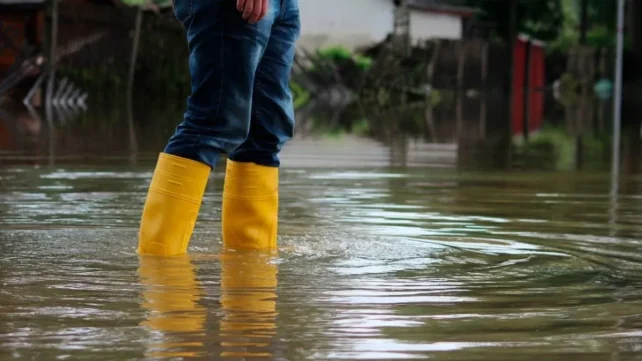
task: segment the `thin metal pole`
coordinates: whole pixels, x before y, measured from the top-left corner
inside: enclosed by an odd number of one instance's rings
[[[133,94],[134,80],[136,68],[136,63],[138,55],[139,49],[143,13],[142,6],[139,6],[137,10],[135,25],[135,30],[131,55],[127,89],[127,107],[130,147],[130,159],[132,163],[136,164],[136,156],[138,149],[136,138],[133,116]]]
[[[135,20],[135,29],[132,46],[132,50],[131,54],[129,71],[128,75],[127,94],[129,101],[133,96],[133,89],[136,64],[139,48],[139,44],[141,31],[142,19],[142,14],[143,12],[142,7],[138,7]]]
[[[51,0],[51,33],[49,55],[49,70],[46,93],[46,116],[48,124],[51,128],[53,125],[53,115],[52,102],[54,87],[55,77],[57,62],[57,48],[58,26],[58,0]]]
[[[624,18],[625,0],[618,0],[617,31],[617,51],[616,56],[615,79],[613,113],[613,148],[612,171],[613,182],[614,182],[613,192],[617,192],[617,183],[620,169],[620,153],[621,131],[621,110],[622,88],[623,46]]]

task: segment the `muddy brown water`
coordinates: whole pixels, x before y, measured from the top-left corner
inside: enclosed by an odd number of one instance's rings
[[[612,196],[608,173],[562,173],[459,171],[452,167],[391,168],[373,161],[336,167],[292,162],[281,171],[280,254],[222,254],[220,244],[220,194],[223,176],[220,168],[213,173],[188,256],[168,259],[140,258],[135,254],[137,227],[153,163],[123,164],[58,163],[37,166],[14,164],[0,167],[0,360],[107,360],[180,359],[367,360],[415,359],[450,360],[642,360],[642,177],[623,175],[617,196]]]

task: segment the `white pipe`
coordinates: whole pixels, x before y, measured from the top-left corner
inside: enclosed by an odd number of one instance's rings
[[[624,15],[625,5],[625,0],[618,0],[617,23],[617,47],[615,73],[613,116],[613,158],[612,162],[613,192],[617,194],[617,188],[620,164],[621,123],[622,82],[623,52]]]

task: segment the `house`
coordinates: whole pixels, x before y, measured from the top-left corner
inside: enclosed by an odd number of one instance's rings
[[[301,20],[301,36],[298,45],[307,49],[314,49],[327,46],[339,45],[352,49],[379,42],[385,39],[387,35],[393,32],[396,0],[299,0],[299,4]],[[410,34],[413,41],[431,38],[454,39],[462,39],[466,23],[475,13],[474,9],[465,7],[445,5],[443,2],[435,0],[408,0],[408,5],[410,12]]]

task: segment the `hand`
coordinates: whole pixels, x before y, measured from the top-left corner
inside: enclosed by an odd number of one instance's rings
[[[269,8],[269,0],[237,0],[237,7],[238,11],[243,13],[243,19],[247,19],[250,24],[253,24],[262,19],[266,14]]]

